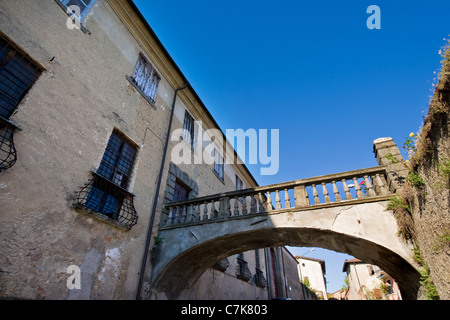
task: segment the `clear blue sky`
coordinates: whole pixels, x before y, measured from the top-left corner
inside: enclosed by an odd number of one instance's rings
[[[450,0],[416,1],[385,0],[307,1],[290,0],[268,1],[264,0],[254,1],[168,0],[160,1],[136,0],[136,4],[157,35],[222,129],[280,129],[280,166],[277,175],[261,176],[257,165],[248,166],[259,184],[263,185],[369,167],[378,165],[372,151],[373,139],[390,136],[401,147],[409,133],[418,131],[427,110],[435,76],[434,71],[439,71],[441,58],[438,53],[450,33]],[[308,256],[326,260],[327,268],[337,265],[328,275],[330,293],[342,287],[344,274],[334,270],[342,270],[343,259],[351,257],[317,249]],[[369,15],[365,12],[369,5],[378,5],[381,10],[381,30],[370,30],[365,26]]]

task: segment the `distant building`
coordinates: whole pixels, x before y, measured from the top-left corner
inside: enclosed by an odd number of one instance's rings
[[[398,284],[393,278],[383,271],[377,266],[365,263],[358,259],[352,259],[344,261],[343,272],[347,272],[348,282],[348,290],[345,296],[345,300],[402,300]]]
[[[326,286],[325,276],[326,271],[325,266],[325,261],[317,259],[301,256],[297,256],[295,257],[298,262],[298,270],[300,281],[307,286],[309,283],[310,288],[314,290],[316,295],[318,299],[328,300]]]
[[[267,268],[269,299],[279,299],[302,300],[311,300],[315,299],[314,295],[300,283],[297,273],[298,263],[295,257],[284,247],[278,247],[274,248],[266,248],[265,251],[267,257],[266,261],[270,264]]]
[[[329,300],[345,300],[345,296],[347,292],[344,290],[341,289],[337,291],[329,294],[328,297]]]

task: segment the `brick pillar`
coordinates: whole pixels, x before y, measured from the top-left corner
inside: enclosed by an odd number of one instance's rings
[[[404,159],[399,150],[393,139],[389,137],[385,138],[381,138],[377,139],[373,142],[373,150],[378,163],[381,166],[387,166],[387,182],[390,192],[400,192],[401,187],[405,181],[408,174],[408,171],[404,164]]]

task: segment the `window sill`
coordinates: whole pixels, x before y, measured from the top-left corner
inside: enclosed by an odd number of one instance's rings
[[[94,171],[90,171],[91,174],[95,177],[97,177],[105,181],[110,184],[115,188],[116,188],[121,191],[125,194],[131,196],[131,197],[135,197],[135,195],[131,192],[126,189],[123,188],[118,185],[110,180],[106,178]]]
[[[157,108],[154,101],[153,101],[146,95],[144,93],[134,82],[132,78],[130,76],[126,75],[126,78],[129,82],[141,95],[156,111],[157,109]]]
[[[184,139],[182,135],[180,135],[179,139],[180,143],[181,141],[191,150],[193,154],[198,154],[196,150],[195,151],[195,146],[194,146]]]
[[[15,129],[19,131],[23,131],[24,130],[13,122],[8,119],[4,118],[5,117],[0,116],[0,124],[2,124],[2,123],[14,128]]]
[[[221,178],[217,172],[213,169],[212,170],[213,172],[218,179],[225,185],[225,183],[224,178]]]

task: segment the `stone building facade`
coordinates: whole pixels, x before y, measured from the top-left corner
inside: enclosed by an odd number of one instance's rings
[[[348,289],[345,296],[345,300],[402,300],[402,298],[398,284],[393,278],[377,266],[366,263],[358,259],[352,259],[344,261],[343,269],[342,271],[347,273],[348,281]]]
[[[324,300],[328,300],[327,288],[326,283],[325,276],[326,270],[325,265],[325,261],[323,260],[302,256],[294,256],[298,262],[298,274],[303,284],[304,283],[309,283],[315,294],[318,298]]]
[[[18,1],[0,0],[0,69],[2,97],[0,101],[0,238],[1,244],[0,267],[0,296],[33,299],[130,299],[141,298],[148,285],[152,268],[152,249],[159,240],[157,235],[163,203],[258,185],[244,165],[221,163],[224,156],[238,157],[227,140],[215,139],[212,157],[215,163],[193,163],[198,151],[204,150],[205,141],[196,141],[197,134],[212,132],[224,136],[218,125],[132,1],[118,0],[71,1],[67,0]],[[210,268],[199,280],[190,297],[198,299],[225,298],[267,299],[266,251],[261,249],[228,258],[227,268],[220,264]]]

